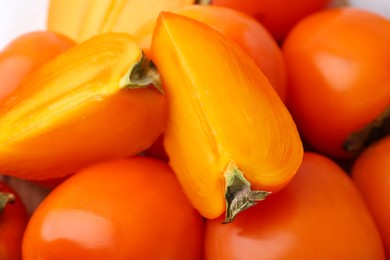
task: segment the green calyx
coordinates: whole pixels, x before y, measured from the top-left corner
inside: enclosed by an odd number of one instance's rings
[[[195,3],[195,4],[204,5],[211,5],[212,4],[212,0],[196,0]]]
[[[133,67],[131,67],[125,77],[122,78],[120,82],[120,87],[124,87],[132,89],[142,88],[146,88],[150,86],[154,86],[158,91],[164,94],[164,91],[162,87],[160,75],[157,70],[157,69],[151,60],[147,59],[143,52],[142,53],[139,60],[135,63]]]
[[[235,163],[230,163],[227,168],[224,174],[225,175],[226,187],[225,191],[226,211],[225,219],[224,223],[228,223],[232,222],[239,213],[255,205],[260,201],[265,199],[271,192],[256,190],[251,190],[251,185],[249,181],[245,179],[243,174],[236,165]]]

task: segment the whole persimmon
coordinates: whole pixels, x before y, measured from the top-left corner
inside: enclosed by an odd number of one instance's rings
[[[134,157],[129,159],[109,161],[93,165],[77,173],[66,180],[50,193],[33,214],[25,233],[23,241],[23,260],[35,259],[141,259],[200,259],[203,246],[203,221],[201,216],[190,204],[183,192],[175,176],[167,164],[161,161],[144,157]]]
[[[239,260],[244,259],[248,260],[291,259],[331,259],[335,260],[354,259],[385,259],[382,242],[378,230],[368,209],[358,191],[349,177],[335,162],[319,154],[306,152],[301,166],[294,178],[284,189],[270,196],[264,201],[242,213],[233,223],[221,225],[222,219],[206,220],[205,235],[205,260]]]
[[[304,19],[295,26],[287,37],[282,48],[288,73],[289,83],[288,87],[287,104],[303,137],[311,147],[320,152],[336,158],[350,158],[354,157],[377,136],[382,136],[383,132],[390,132],[381,127],[386,119],[390,117],[390,48],[390,21],[380,15],[351,7],[344,7],[331,9],[314,14]]]
[[[254,17],[266,27],[278,42],[282,42],[293,26],[302,19],[310,14],[317,12],[325,8],[332,0],[297,0],[293,1],[279,0],[203,0],[200,2],[204,2],[208,4],[228,7],[234,9],[247,13]]]
[[[0,101],[2,100],[18,87],[26,76],[31,73],[56,56],[72,47],[76,44],[73,40],[59,33],[48,31],[35,31],[23,34],[9,42],[0,53]]]
[[[11,186],[4,182],[0,180],[0,259],[4,259],[15,260],[21,259],[21,248],[23,235],[29,218],[27,211],[24,204],[21,199],[17,193]]]
[[[373,144],[365,150],[362,153],[355,161],[351,171],[352,179],[364,198],[377,224],[379,231],[381,234],[385,248],[386,256],[390,257],[390,187],[390,135]]]

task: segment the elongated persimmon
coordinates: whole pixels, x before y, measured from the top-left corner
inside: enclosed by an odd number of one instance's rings
[[[0,105],[0,172],[17,177],[31,179],[42,179],[60,177],[76,171],[80,168],[92,163],[107,159],[125,157],[136,154],[151,145],[164,129],[166,120],[166,99],[153,85],[158,87],[159,79],[154,67],[145,58],[132,37],[126,34],[110,33],[95,37],[57,56],[25,79],[23,84]]]
[[[194,207],[206,218],[215,218],[226,212],[226,222],[232,221],[236,214],[263,199],[271,192],[276,192],[284,187],[292,178],[300,165],[303,154],[303,148],[294,121],[283,103],[264,75],[251,59],[235,44],[220,33],[205,24],[177,14],[164,12],[159,15],[153,36],[151,49],[152,59],[159,71],[168,101],[168,119],[164,142],[172,167]]]

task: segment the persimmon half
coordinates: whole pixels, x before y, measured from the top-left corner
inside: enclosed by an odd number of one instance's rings
[[[163,131],[166,121],[166,97],[158,90],[159,80],[154,67],[143,55],[141,50],[131,36],[119,33],[110,33],[97,36],[70,49],[51,60],[26,78],[21,86],[10,94],[0,107],[0,173],[26,179],[41,179],[56,178],[71,174],[85,166],[102,160],[127,157],[139,153],[152,144]]]
[[[78,42],[82,42],[96,35],[109,32],[123,32],[133,34],[136,29],[149,19],[156,18],[160,11],[170,10],[180,6],[193,4],[195,0],[102,0],[81,0],[50,0],[48,9],[47,28],[52,31],[63,33]]]
[[[283,188],[293,177],[301,162],[303,151],[302,144],[294,122],[286,107],[263,73],[249,56],[236,44],[221,33],[206,24],[178,14],[163,12],[159,17],[153,34],[151,51],[152,59],[160,74],[168,103],[168,118],[166,130],[164,134],[164,144],[169,158],[169,162],[194,207],[206,218],[216,218],[225,212],[226,222],[232,221],[239,212],[252,206],[272,192],[276,192]]]

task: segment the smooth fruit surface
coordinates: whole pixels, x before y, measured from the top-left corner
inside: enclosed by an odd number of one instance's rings
[[[74,175],[61,184],[42,202],[33,215],[25,233],[23,243],[23,259],[136,259],[200,259],[202,253],[203,233],[203,222],[201,217],[190,205],[174,175],[168,165],[160,161],[141,157],[134,157],[130,159],[110,161],[91,166]]]
[[[303,138],[318,151],[334,157],[352,157],[364,146],[367,135],[371,129],[366,127],[371,124],[380,126],[383,114],[389,108],[390,100],[390,49],[390,21],[376,14],[349,7],[332,9],[314,14],[301,21],[290,33],[283,46],[283,53],[285,58],[289,79],[287,103]]]
[[[205,259],[216,260],[251,259],[255,260],[286,259],[385,259],[381,239],[372,217],[365,203],[353,183],[344,171],[335,163],[322,155],[306,152],[301,166],[294,178],[283,190],[276,194],[269,196],[266,200],[254,207],[242,213],[233,223],[225,225],[220,224],[221,219],[213,220],[207,220],[205,235]]]
[[[390,141],[390,137],[386,137],[366,149],[356,160],[351,171],[352,178],[365,200],[376,221],[377,225],[382,237],[387,257],[390,257],[390,224],[388,220],[390,219]]]

